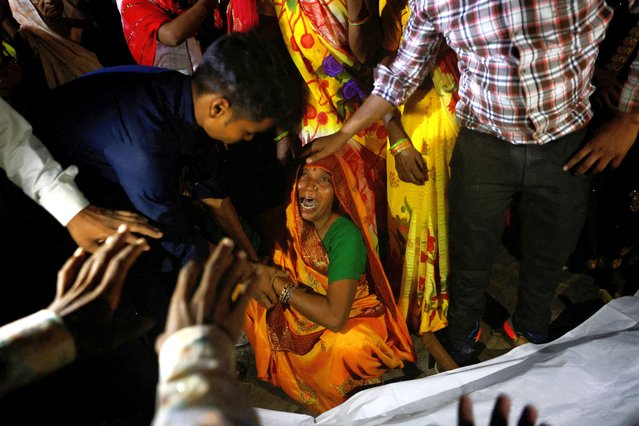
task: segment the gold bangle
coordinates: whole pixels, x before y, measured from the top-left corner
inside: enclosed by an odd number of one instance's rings
[[[354,26],[359,26],[369,21],[371,15],[369,15],[364,18],[360,20],[352,21],[349,19],[347,19],[349,25]]]
[[[287,130],[286,130],[274,138],[273,139],[274,142],[278,142],[284,138],[289,135],[289,131]]]

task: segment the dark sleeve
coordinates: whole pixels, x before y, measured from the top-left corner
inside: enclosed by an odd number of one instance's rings
[[[223,199],[229,197],[229,185],[226,172],[227,162],[227,157],[226,152],[222,144],[208,139],[196,144],[197,147],[189,161],[189,165],[185,176],[193,198],[201,200],[207,198]]]
[[[144,151],[137,146],[117,144],[105,149],[105,156],[116,174],[120,184],[137,210],[157,224],[164,234],[161,243],[162,247],[181,260],[182,263],[194,258],[205,259],[209,252],[209,243],[194,230],[187,218],[186,213],[180,197],[178,175],[165,153]]]

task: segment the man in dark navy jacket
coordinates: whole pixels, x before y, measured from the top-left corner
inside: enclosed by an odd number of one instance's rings
[[[210,208],[224,232],[246,251],[250,259],[256,260],[257,255],[241,225],[228,193],[221,162],[224,145],[243,140],[251,140],[256,133],[268,130],[288,117],[291,106],[299,104],[298,93],[294,88],[279,55],[268,43],[255,34],[229,34],[211,45],[204,54],[203,60],[192,77],[175,72],[155,68],[141,68],[133,72],[115,70],[92,73],[68,83],[51,92],[47,98],[33,106],[29,116],[36,133],[63,164],[70,163],[79,166],[78,184],[92,198],[102,199],[110,208],[126,207],[126,202],[155,222],[164,234],[160,244],[179,265],[192,258],[206,259],[212,244],[199,234],[188,217],[184,199],[184,172],[189,172],[187,193]]]

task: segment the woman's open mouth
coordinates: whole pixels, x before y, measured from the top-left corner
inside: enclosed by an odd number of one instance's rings
[[[319,205],[318,201],[313,198],[305,197],[300,197],[300,205],[303,210],[310,210],[315,209]]]

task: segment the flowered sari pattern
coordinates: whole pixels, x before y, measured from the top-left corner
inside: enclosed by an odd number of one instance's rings
[[[459,129],[455,114],[458,77],[455,54],[451,50],[440,58],[431,75],[433,86],[430,90],[418,90],[403,108],[402,122],[413,144],[422,154],[428,169],[428,180],[422,187],[400,181],[395,170],[394,158],[389,156],[387,165],[388,173],[388,197],[391,217],[396,232],[391,237],[395,251],[404,254],[403,268],[401,275],[398,303],[401,311],[414,331],[420,334],[439,330],[447,325],[448,294],[447,279],[449,270],[447,189],[449,178],[449,161]]]

